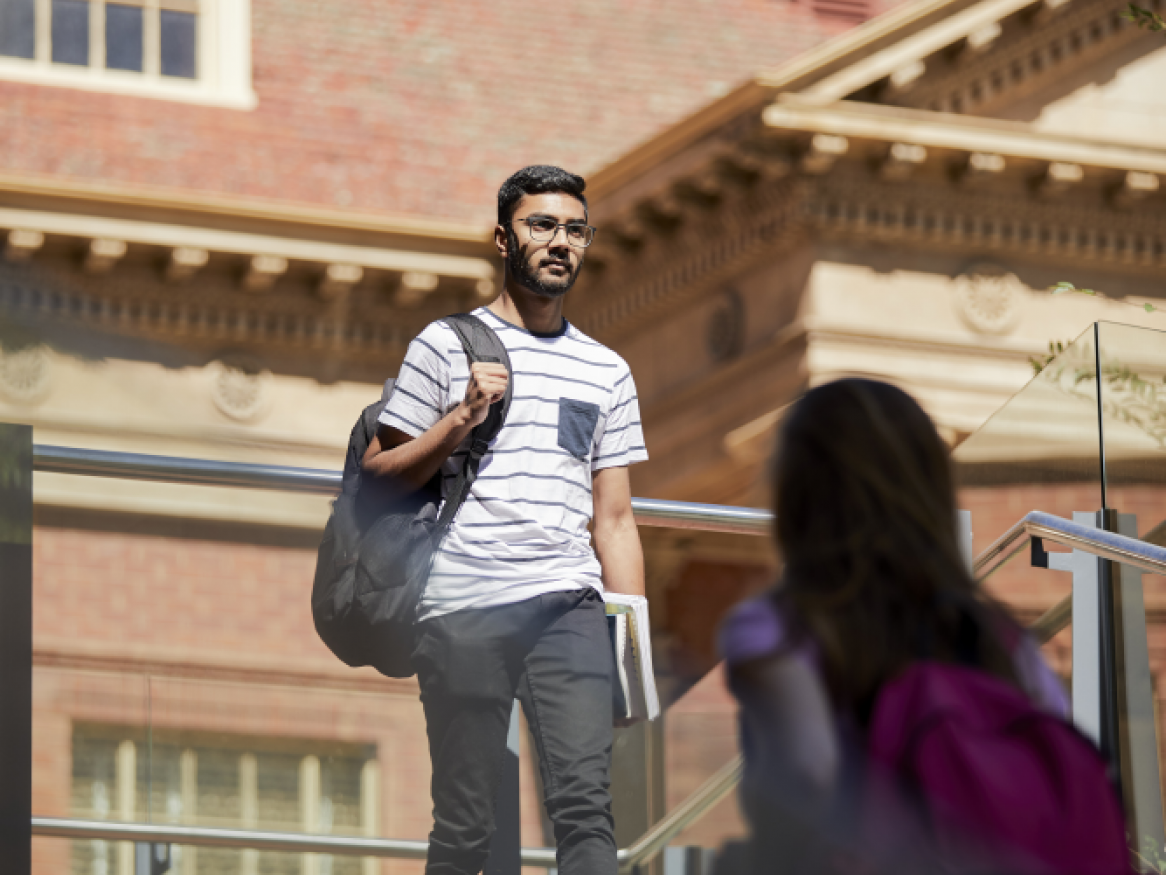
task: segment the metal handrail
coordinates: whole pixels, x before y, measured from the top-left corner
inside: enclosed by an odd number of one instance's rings
[[[319,835],[265,831],[121,822],[33,816],[32,833],[38,836],[74,839],[94,839],[176,844],[226,848],[246,848],[271,851],[388,857],[400,859],[426,859],[427,841]]]
[[[338,471],[86,449],[36,444],[33,448],[33,469],[42,472],[194,485],[288,491],[333,496],[340,488],[342,474]],[[640,498],[632,498],[632,506],[637,522],[642,525],[736,534],[765,535],[770,532],[774,515],[762,509]]]
[[[1035,537],[1095,555],[1101,558],[1130,565],[1144,571],[1157,574],[1166,574],[1166,549],[1142,540],[1094,528],[1039,511],[1032,511],[1024,516],[980,555],[975,561],[973,567],[977,579],[983,580],[1024,547],[1024,537]]]
[[[715,773],[693,793],[626,849],[619,852],[621,866],[632,867],[652,857],[668,845],[675,836],[701,817],[732,792],[741,779],[744,766],[743,756],[739,755]]]
[[[341,486],[341,473],[337,471],[284,466],[164,456],[113,451],[33,444],[33,467],[35,471],[136,480],[224,487],[237,487],[313,493],[328,495],[336,493]]]
[[[339,472],[36,445],[32,456],[35,471],[165,482],[332,494],[340,487]],[[44,817],[32,817],[32,834],[42,836],[152,842],[424,860],[428,845],[424,841],[145,824]],[[1166,549],[1136,539],[1095,529],[1035,510],[1024,517],[976,559],[973,566],[977,579],[983,580],[1023,549],[1025,537],[1036,537],[1153,573],[1166,574]],[[773,514],[759,509],[633,498],[633,508],[639,524],[763,536],[772,529]],[[625,871],[655,855],[683,830],[728,795],[740,780],[744,762],[739,755],[626,849],[617,852],[621,868]],[[1038,641],[1047,641],[1071,620],[1071,598],[1065,598],[1029,627]],[[552,868],[557,864],[554,848],[523,848],[521,854],[522,865]]]
[[[178,844],[225,848],[245,848],[262,850],[403,859],[426,859],[428,845],[426,841],[307,834],[252,830],[148,824],[49,817],[32,817],[32,833],[37,836],[76,839],[96,839]],[[680,832],[732,792],[740,779],[743,768],[743,757],[737,756],[713,775],[686,800],[670,812],[630,846],[617,852],[619,866],[626,871],[656,855]],[[522,848],[521,865],[552,868],[557,865],[555,848]]]
[[[1094,528],[1039,511],[1031,511],[1015,524],[980,555],[974,562],[973,569],[978,580],[984,580],[1025,547],[1026,538],[1038,538],[1090,554],[1102,559],[1123,563],[1150,573],[1166,574],[1166,549],[1142,540]],[[1030,626],[1030,632],[1039,643],[1045,643],[1068,625],[1072,616],[1072,596],[1068,595],[1048,610]]]
[[[73,448],[38,444],[33,446],[33,466],[36,471],[171,483],[302,492],[330,495],[339,490],[342,475],[338,471]],[[1035,510],[1026,515],[974,561],[974,573],[982,581],[1020,550],[1024,536],[1037,537],[1156,573],[1166,574],[1166,549],[1132,538],[1099,530]],[[631,499],[637,522],[642,525],[764,536],[771,531],[774,515],[763,509],[641,498]]]

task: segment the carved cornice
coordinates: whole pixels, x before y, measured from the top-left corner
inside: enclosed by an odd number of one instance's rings
[[[989,51],[977,54],[965,51],[946,62],[936,59],[929,63],[929,73],[908,91],[899,94],[883,93],[882,102],[955,113],[987,114],[1004,102],[1013,101],[1059,80],[1071,69],[1141,38],[1149,39],[1146,34],[1121,17],[1121,9],[1110,2],[1074,0],[1066,8],[1043,18],[1032,13],[1017,18]],[[1160,9],[1166,6],[1164,0],[1146,0],[1146,6]]]
[[[78,326],[107,334],[173,342],[188,347],[241,347],[295,354],[328,351],[346,358],[399,356],[425,317],[404,322],[390,311],[365,309],[299,307],[295,301],[224,295],[156,296],[128,284],[105,282],[75,285],[45,273],[0,265],[0,313],[13,322],[26,325]]]
[[[782,135],[794,142],[820,133],[887,148],[892,143],[916,144],[965,161],[972,154],[979,153],[1032,162],[1071,162],[1094,168],[1166,174],[1166,150],[1091,137],[1036,130],[1024,123],[946,114],[914,109],[880,106],[846,100],[826,107],[811,105],[795,98],[769,106],[762,116],[774,135]]]
[[[1102,198],[1095,202],[1037,197],[1022,179],[1017,186],[986,191],[945,178],[883,179],[858,157],[844,168],[820,177],[798,176],[756,184],[755,189],[708,211],[689,206],[678,216],[672,232],[646,232],[638,247],[622,252],[612,243],[598,253],[605,267],[581,285],[572,319],[585,330],[612,344],[698,297],[712,292],[761,259],[778,259],[788,247],[822,238],[889,243],[907,250],[933,247],[977,253],[1007,252],[1091,265],[1105,269],[1158,274],[1166,264],[1166,217],[1159,211],[1126,211],[1112,207]]]
[[[22,233],[35,232],[45,238],[56,237],[111,245],[117,249],[108,268],[124,255],[128,244],[171,253],[179,251],[201,252],[204,265],[209,254],[232,256],[276,257],[285,261],[292,259],[321,266],[348,265],[364,269],[398,272],[421,271],[456,279],[491,280],[495,274],[494,263],[484,258],[335,243],[297,237],[260,234],[195,226],[0,207],[0,228]]]
[[[946,179],[886,180],[866,168],[860,157],[843,169],[818,178],[794,177],[756,184],[756,189],[712,210],[684,209],[671,233],[647,231],[638,248],[624,253],[611,244],[596,254],[604,260],[604,270],[581,287],[573,319],[586,331],[613,342],[688,301],[713,290],[760,258],[777,258],[781,248],[817,235],[895,242],[908,248],[938,244],[981,252],[1006,251],[1084,262],[1111,269],[1158,270],[1166,266],[1166,217],[1159,211],[1125,211],[1108,206],[1104,199],[1086,203],[1036,197],[1023,179],[1012,189],[984,191]]]
[[[161,212],[218,221],[227,219],[300,226],[317,229],[337,229],[350,234],[370,233],[380,235],[403,236],[477,244],[489,243],[493,229],[473,224],[425,217],[372,214],[312,205],[160,187],[121,185],[57,177],[0,174],[0,201],[25,203],[39,201],[64,206],[74,211],[98,215],[121,215],[129,211],[152,215]]]
[[[1015,198],[993,193],[965,192],[956,197],[935,186],[864,183],[850,179],[826,179],[804,206],[804,218],[822,235],[899,243],[908,247],[937,244],[982,252],[1010,252],[1086,262],[1111,269],[1117,267],[1157,271],[1166,266],[1166,217],[1159,215],[1132,214],[1110,209]]]
[[[302,224],[270,222],[257,230],[223,226],[229,214],[196,226],[121,215],[97,214],[7,206],[0,195],[0,238],[5,241],[0,267],[0,318],[33,328],[32,334],[57,344],[64,330],[82,329],[100,336],[80,344],[103,348],[103,354],[131,354],[115,337],[171,343],[175,360],[204,359],[227,348],[256,352],[278,370],[331,380],[342,377],[380,381],[386,358],[397,359],[414,333],[431,318],[472,307],[495,296],[495,264],[482,247],[459,245],[413,246],[414,239],[401,248],[385,246],[386,238],[360,238],[354,243],[329,238],[321,226],[313,237]]]
[[[672,309],[712,291],[761,258],[778,258],[778,247],[821,235],[959,248],[1016,251],[1144,273],[1166,265],[1166,229],[1159,203],[1160,176],[1166,175],[1166,151],[1087,137],[1035,131],[1027,124],[851,101],[823,106],[793,95],[763,109],[759,118],[740,115],[715,136],[674,157],[596,212],[603,230],[590,256],[606,269],[586,275],[570,315],[583,328],[613,343]]]
[[[878,51],[856,58],[836,72],[821,76],[814,82],[798,90],[807,98],[826,103],[849,97],[872,86],[888,84],[893,93],[912,87],[924,76],[937,53],[946,51],[993,24],[1034,6],[1034,0],[977,0],[960,10],[952,10],[952,14],[925,27],[901,31],[890,44]]]
[[[414,332],[432,317],[473,306],[496,295],[496,260],[481,235],[451,224],[363,216],[287,205],[151,190],[124,190],[44,180],[0,179],[0,318],[33,327],[31,334],[57,344],[64,330],[96,332],[92,345],[112,354],[133,354],[116,337],[172,344],[172,359],[204,359],[226,348],[256,352],[278,370],[324,378],[382,379],[386,358],[397,359]]]

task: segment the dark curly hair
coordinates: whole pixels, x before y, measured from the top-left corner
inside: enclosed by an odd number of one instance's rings
[[[577,199],[582,203],[586,215],[587,201],[584,195],[586,184],[582,177],[568,172],[556,166],[544,165],[533,165],[521,169],[508,178],[501,186],[498,193],[498,223],[504,226],[508,225],[520,200],[527,195],[550,193],[564,193]]]

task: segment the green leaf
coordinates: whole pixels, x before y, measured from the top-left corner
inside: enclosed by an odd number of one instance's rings
[[[1147,313],[1153,312],[1157,309],[1154,305],[1147,303],[1146,302],[1143,306]]]
[[[1160,32],[1166,29],[1166,20],[1153,11],[1143,8],[1131,2],[1128,5],[1126,10],[1120,13],[1120,17],[1131,22],[1137,26],[1153,32]]]

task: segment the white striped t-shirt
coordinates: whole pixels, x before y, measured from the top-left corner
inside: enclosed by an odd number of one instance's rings
[[[513,374],[513,395],[506,422],[481,462],[479,475],[436,556],[421,604],[421,620],[460,610],[515,603],[546,593],[590,586],[602,593],[601,569],[590,543],[588,527],[592,514],[591,472],[607,467],[624,466],[647,459],[633,378],[624,359],[565,321],[560,334],[542,337],[506,322],[483,307],[473,312],[492,327],[508,350]],[[463,400],[469,375],[467,359],[457,335],[441,321],[428,325],[409,347],[397,381],[380,421],[417,438]],[[451,488],[468,450],[468,439],[442,466],[444,489]]]

